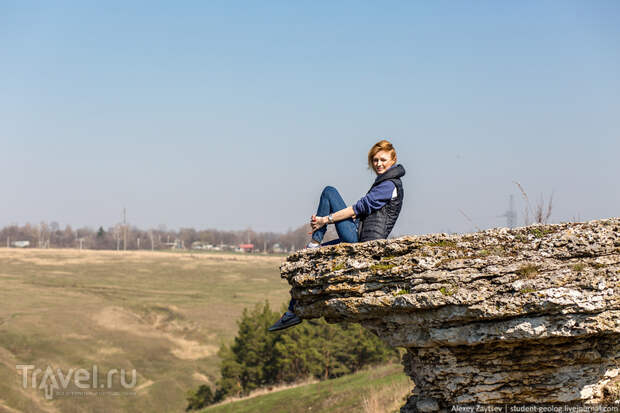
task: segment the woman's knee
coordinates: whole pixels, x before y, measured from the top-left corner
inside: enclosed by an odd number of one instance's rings
[[[327,195],[338,194],[338,192],[336,188],[331,186],[327,186],[323,189],[322,193],[323,195]]]

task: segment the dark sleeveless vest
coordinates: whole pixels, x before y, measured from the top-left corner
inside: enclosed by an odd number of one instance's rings
[[[405,170],[403,166],[398,164],[377,177],[370,189],[383,182],[388,180],[393,182],[397,191],[397,197],[389,201],[380,209],[360,219],[358,230],[358,237],[360,242],[363,242],[378,239],[386,239],[392,230],[401,211],[403,199],[403,190],[402,183],[400,178],[405,175]]]

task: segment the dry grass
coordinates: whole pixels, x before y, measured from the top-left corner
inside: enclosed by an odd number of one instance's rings
[[[407,398],[412,388],[412,383],[409,381],[398,381],[386,386],[375,388],[371,388],[367,395],[363,397],[363,413],[389,413],[399,411],[400,407],[405,404]]]
[[[0,248],[0,393],[3,404],[0,411],[14,409],[25,412],[168,411],[184,411],[186,392],[208,381],[213,383],[219,375],[217,351],[221,343],[231,340],[237,329],[236,322],[243,310],[267,299],[277,308],[289,299],[288,286],[279,276],[279,267],[284,257],[205,253],[199,254],[144,251],[120,252],[115,251],[10,249]],[[47,365],[64,370],[75,368],[90,369],[95,363],[101,371],[115,369],[137,370],[139,390],[135,396],[68,398],[46,401],[41,390],[21,387],[21,375],[17,375],[16,364],[32,364],[44,369]]]
[[[0,412],[5,413],[22,413],[18,410],[14,409],[7,405],[5,401],[1,399],[0,400]]]
[[[525,202],[524,215],[524,225],[527,226],[531,224],[530,215],[533,215],[534,219],[534,222],[541,224],[547,224],[552,213],[553,207],[553,199],[554,193],[551,194],[548,201],[546,205],[542,194],[534,210],[530,204],[529,198],[526,192],[519,182],[514,181],[520,191]]]
[[[187,269],[194,269],[199,264],[221,262],[250,264],[263,263],[280,264],[285,257],[265,255],[223,253],[204,253],[157,251],[142,251],[81,250],[71,249],[30,249],[0,248],[0,260],[17,260],[21,262],[44,266],[62,267],[67,265],[88,264],[105,264],[115,260],[131,263],[142,263],[157,262]],[[66,271],[57,271],[56,274],[71,274]]]
[[[521,277],[523,277],[531,279],[535,278],[538,274],[539,271],[538,267],[532,264],[528,264],[521,266],[515,273]]]
[[[164,337],[176,346],[171,349],[171,353],[178,358],[186,360],[195,360],[215,355],[220,347],[213,345],[203,345],[194,340],[188,340],[174,334],[163,331],[168,325],[163,323],[159,317],[156,317],[156,322],[153,324],[144,323],[138,316],[131,312],[119,307],[110,306],[103,309],[101,312],[94,315],[92,320],[108,330],[116,330],[125,332],[143,337],[159,338]],[[176,326],[175,331],[182,331],[182,328]],[[158,329],[157,326],[162,326],[162,329]],[[188,329],[193,328],[193,326],[189,326]]]

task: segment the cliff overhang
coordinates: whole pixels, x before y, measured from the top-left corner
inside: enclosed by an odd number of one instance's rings
[[[454,404],[582,403],[613,402],[620,390],[620,218],[584,222],[532,226],[514,229],[501,228],[463,235],[433,234],[355,244],[344,244],[301,251],[289,256],[281,268],[281,274],[292,286],[291,295],[297,299],[296,313],[303,318],[325,317],[330,322],[359,322],[393,346],[406,348],[403,366],[416,385],[402,412],[446,411]]]

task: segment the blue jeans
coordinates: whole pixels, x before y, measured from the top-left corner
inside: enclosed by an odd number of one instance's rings
[[[330,214],[346,208],[347,206],[338,192],[336,188],[327,185],[321,193],[316,215],[319,216],[327,216]],[[323,245],[333,245],[341,242],[354,243],[358,242],[357,226],[355,222],[352,218],[336,222],[335,225],[339,238]],[[315,231],[312,235],[312,239],[320,244],[327,230],[327,225]]]
[[[316,215],[322,217],[346,208],[347,206],[336,188],[327,185],[321,193]],[[351,218],[336,222],[335,225],[339,238],[320,245],[324,246],[337,244],[341,242],[352,243],[358,242],[357,223]],[[312,239],[320,244],[327,230],[327,225],[315,231],[312,235]],[[294,308],[296,301],[293,297],[289,304],[288,310],[294,313]]]

